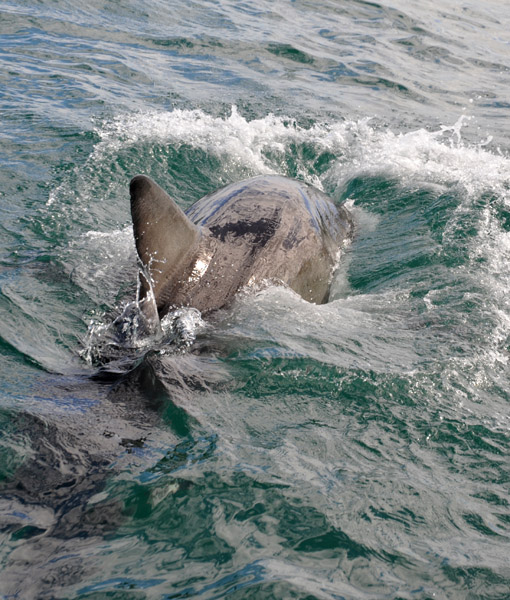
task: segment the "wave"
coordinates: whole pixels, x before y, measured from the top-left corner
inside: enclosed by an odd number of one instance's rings
[[[230,116],[215,117],[198,110],[184,110],[126,113],[104,122],[94,130],[100,139],[91,156],[91,162],[102,162],[116,152],[145,143],[178,147],[185,145],[224,157],[257,173],[276,173],[289,174],[286,170],[285,158],[298,144],[299,175],[308,182],[323,187],[320,178],[313,174],[318,153],[332,154],[326,179],[381,172],[386,176],[403,178],[403,184],[418,176],[414,184],[461,185],[469,195],[491,190],[508,198],[510,182],[509,160],[498,148],[495,153],[485,148],[491,141],[490,137],[476,144],[463,143],[462,129],[470,118],[462,115],[454,125],[442,125],[436,130],[428,131],[424,129],[400,133],[373,125],[370,118],[353,121],[316,123],[308,127],[299,124],[295,119],[270,115],[258,119],[246,120],[233,105]],[[309,145],[314,146],[306,156]]]
[[[63,268],[80,290],[85,291],[91,305],[82,308],[97,325],[105,311],[122,311],[126,303],[134,300],[137,268],[128,212],[127,186],[130,176],[142,171],[152,176],[184,206],[225,183],[254,174],[276,173],[299,178],[320,187],[337,200],[349,203],[358,223],[357,237],[341,264],[333,284],[335,302],[325,307],[295,308],[292,298],[281,302],[299,312],[305,340],[316,339],[311,345],[313,358],[322,360],[325,341],[313,323],[328,318],[332,332],[330,354],[345,367],[364,360],[380,369],[413,370],[426,355],[429,360],[467,360],[484,379],[488,369],[507,362],[510,313],[506,301],[510,283],[509,159],[486,139],[474,144],[463,139],[463,131],[469,121],[463,115],[454,125],[397,133],[368,119],[303,124],[294,119],[272,115],[250,120],[233,107],[229,116],[212,116],[199,109],[126,113],[96,123],[93,144],[84,165],[74,167],[49,196],[45,221],[58,223],[64,241],[58,255]],[[346,334],[352,347],[342,354],[342,347],[331,350],[346,333],[341,315],[345,310],[361,329]],[[290,323],[284,342],[299,353],[304,348]],[[451,349],[462,346],[467,350],[467,357]],[[382,350],[384,335],[392,353]],[[277,296],[266,295],[268,304],[277,302]],[[408,333],[419,330],[427,333],[426,337]],[[374,319],[373,307],[383,307]],[[403,346],[407,357],[394,349]],[[371,350],[365,340],[375,342]],[[436,343],[444,337],[448,344]]]

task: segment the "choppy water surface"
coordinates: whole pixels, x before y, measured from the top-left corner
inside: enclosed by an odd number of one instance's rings
[[[510,421],[508,360],[510,325],[510,161],[509,156],[510,8],[501,2],[327,2],[93,1],[82,6],[66,0],[5,0],[0,7],[0,206],[0,367],[3,377],[0,405],[0,593],[4,599],[175,599],[179,598],[286,599],[505,599],[510,597]],[[117,349],[111,323],[135,297],[137,268],[128,208],[127,185],[136,173],[150,174],[184,207],[224,184],[260,173],[278,173],[308,181],[351,207],[358,229],[335,274],[331,303],[309,305],[287,289],[270,287],[239,296],[233,307],[204,321],[190,310],[170,318],[163,337],[133,349],[128,357]],[[114,360],[105,368],[97,364],[104,353]]]

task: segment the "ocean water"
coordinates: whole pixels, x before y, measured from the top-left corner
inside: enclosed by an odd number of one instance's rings
[[[4,599],[165,600],[184,598],[222,599],[475,600],[510,599],[510,154],[510,5],[499,0],[346,1],[115,0],[3,0],[0,6],[0,374],[0,597]],[[231,308],[205,320],[189,309],[173,317],[164,340],[150,340],[125,354],[116,347],[111,323],[136,296],[137,267],[129,215],[128,182],[137,173],[149,174],[184,207],[224,184],[261,173],[278,173],[310,182],[352,209],[357,235],[343,251],[327,305],[308,304],[286,288],[270,287],[240,294]],[[113,361],[101,367],[105,352]]]

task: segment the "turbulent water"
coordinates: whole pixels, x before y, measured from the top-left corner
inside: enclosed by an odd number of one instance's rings
[[[0,6],[0,200],[1,204],[0,295],[0,596],[5,599],[167,600],[180,598],[279,599],[510,599],[510,398],[509,391],[510,279],[510,6],[502,1],[350,1],[115,0],[4,0]],[[149,174],[184,207],[221,186],[260,173],[278,173],[312,183],[352,209],[357,233],[341,257],[328,305],[312,306],[286,288],[268,287],[240,294],[232,307],[204,320],[189,308],[170,316],[158,339],[138,339],[128,306],[136,297],[137,265],[129,213],[128,182],[137,173]],[[132,348],[121,347],[118,327],[131,328]]]

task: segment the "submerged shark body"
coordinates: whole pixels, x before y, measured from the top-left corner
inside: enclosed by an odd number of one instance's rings
[[[0,487],[0,528],[14,536],[4,552],[0,590],[1,597],[54,598],[97,572],[97,554],[90,549],[102,547],[104,537],[116,529],[129,514],[130,507],[121,502],[135,492],[126,491],[118,498],[118,472],[167,472],[169,464],[179,464],[183,455],[179,440],[192,438],[193,424],[184,408],[196,401],[197,394],[217,384],[224,386],[230,381],[230,373],[208,357],[149,353],[112,386],[104,398],[103,371],[96,377],[100,383],[80,378],[48,383],[43,397],[59,399],[57,413],[21,414],[10,436],[20,440],[19,445],[32,444],[26,459]],[[317,302],[327,301],[330,278],[342,241],[351,234],[352,224],[348,212],[311,186],[280,177],[259,177],[226,187],[199,201],[184,214],[163,190],[148,178],[140,175],[131,181],[131,205],[137,250],[142,263],[141,288],[141,308],[159,319],[174,307],[193,306],[205,314],[226,305],[243,285],[268,279],[288,285],[308,301]],[[194,485],[190,479],[171,477],[171,485],[148,487],[147,505],[154,507],[178,488]],[[25,577],[28,561],[32,577]],[[160,410],[166,415],[160,428]],[[110,479],[113,493],[104,486]],[[120,371],[114,368],[110,373],[116,378]],[[43,384],[36,385],[39,395]]]
[[[140,301],[146,316],[163,317],[170,309],[190,305],[205,314],[224,307],[242,287],[266,280],[287,285],[306,300],[315,303],[324,303],[328,299],[331,276],[342,242],[352,234],[353,225],[350,215],[344,207],[335,205],[329,197],[310,185],[280,176],[260,176],[227,186],[203,198],[183,212],[162,188],[146,176],[138,175],[130,183],[131,209],[136,247],[142,265]]]

